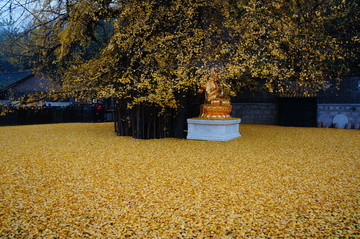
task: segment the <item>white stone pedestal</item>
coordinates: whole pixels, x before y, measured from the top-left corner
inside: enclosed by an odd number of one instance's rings
[[[187,139],[203,140],[216,141],[228,141],[236,138],[241,136],[239,132],[239,126],[241,119],[236,118],[229,120],[216,120],[194,119],[187,119],[188,125],[188,132]]]

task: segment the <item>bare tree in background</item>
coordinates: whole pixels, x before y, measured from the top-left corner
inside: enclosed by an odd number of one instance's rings
[[[39,5],[39,1],[33,0],[2,0],[0,3],[0,21],[1,25],[5,30],[13,32],[16,31],[21,31],[29,26],[30,23],[33,16],[33,10]]]

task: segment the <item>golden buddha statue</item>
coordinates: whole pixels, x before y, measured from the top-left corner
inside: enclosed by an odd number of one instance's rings
[[[230,115],[232,108],[229,100],[224,98],[223,93],[219,93],[219,87],[217,83],[219,70],[214,68],[211,71],[210,79],[206,83],[205,85],[202,84],[199,92],[202,93],[205,89],[205,104],[201,105],[200,112],[200,117],[207,119],[225,119],[230,118]]]

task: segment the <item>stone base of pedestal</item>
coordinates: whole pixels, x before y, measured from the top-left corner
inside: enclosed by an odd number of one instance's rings
[[[187,119],[188,127],[188,132],[187,139],[203,140],[214,141],[228,141],[237,138],[241,136],[239,132],[239,126],[241,119],[236,118],[229,120],[217,120],[195,119]]]

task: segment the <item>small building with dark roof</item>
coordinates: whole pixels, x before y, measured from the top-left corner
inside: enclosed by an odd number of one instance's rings
[[[8,100],[14,97],[18,97],[30,93],[49,91],[49,86],[51,86],[51,82],[47,79],[41,78],[35,75],[30,71],[21,71],[23,72],[5,73],[0,75],[0,100]]]

